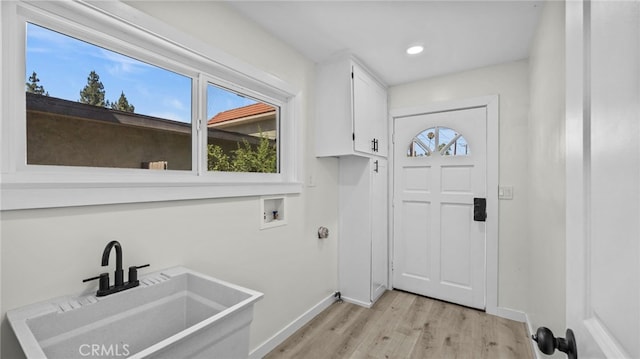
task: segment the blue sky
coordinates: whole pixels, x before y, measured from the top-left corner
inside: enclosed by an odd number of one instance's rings
[[[136,113],[189,123],[191,119],[191,78],[171,72],[55,32],[32,24],[27,24],[27,49],[25,83],[35,70],[41,83],[50,96],[73,101],[80,99],[80,91],[85,87],[89,73],[93,70],[98,74],[106,92],[106,99],[112,102],[116,102],[123,91],[130,104],[134,104]],[[208,100],[207,109],[209,118],[222,111],[255,103],[253,99],[248,99],[214,86],[209,86],[207,93]]]

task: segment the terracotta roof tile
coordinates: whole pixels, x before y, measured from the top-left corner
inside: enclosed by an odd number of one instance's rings
[[[264,103],[257,103],[250,105],[225,111],[219,113],[210,119],[207,124],[210,125],[233,120],[257,115],[275,111],[275,107]]]

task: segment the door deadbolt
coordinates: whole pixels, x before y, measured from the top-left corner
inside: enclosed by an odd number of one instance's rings
[[[474,198],[474,221],[485,222],[487,217],[486,210],[486,198]]]

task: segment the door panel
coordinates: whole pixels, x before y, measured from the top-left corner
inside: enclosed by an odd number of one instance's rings
[[[640,223],[640,146],[638,140],[640,133],[640,22],[640,3],[636,1],[567,2],[567,61],[578,66],[567,68],[567,278],[567,296],[566,300],[567,326],[575,330],[579,356],[586,358],[640,358]]]
[[[388,224],[388,171],[387,160],[381,159],[372,160],[374,163],[372,177],[372,220],[372,232],[371,289],[371,301],[374,302],[384,293],[388,286]]]
[[[371,123],[375,115],[375,108],[371,105],[371,101],[375,96],[375,84],[359,66],[355,65],[352,67],[353,75],[353,99],[354,133],[356,134],[354,142],[354,150],[367,153],[373,153],[371,142],[375,135],[374,132],[375,125]]]
[[[460,286],[470,290],[472,286],[471,279],[471,243],[474,239],[468,218],[473,216],[473,206],[464,204],[457,204],[443,203],[441,209],[441,255],[444,259],[441,262],[441,280],[449,285]]]
[[[431,270],[428,262],[424,260],[424,256],[430,256],[431,250],[431,245],[427,234],[431,232],[430,218],[431,219],[430,203],[426,202],[418,202],[402,201],[402,218],[404,222],[398,223],[400,236],[399,241],[400,245],[396,251],[397,257],[401,258],[404,262],[401,267],[397,267],[403,269],[403,276],[414,279],[429,281],[431,277]],[[394,281],[396,288],[399,284]]]
[[[387,144],[386,140],[387,124],[387,94],[385,89],[381,86],[359,66],[354,64],[352,68],[353,74],[353,101],[354,131],[355,135],[354,148],[356,151],[373,154],[381,156],[387,156]],[[377,142],[374,151],[372,141],[375,139]]]
[[[473,222],[473,197],[486,197],[486,108],[478,108],[396,118],[394,125],[395,138],[394,147],[394,266],[393,273],[394,287],[424,295],[478,308],[485,308],[485,223]]]
[[[443,194],[448,193],[472,193],[472,181],[473,167],[468,165],[460,166],[455,166],[443,165],[441,168],[441,190]]]

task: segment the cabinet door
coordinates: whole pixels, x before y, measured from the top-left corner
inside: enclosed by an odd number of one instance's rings
[[[387,157],[388,153],[388,126],[387,95],[386,89],[378,85],[375,89],[374,96],[371,101],[375,106],[375,111],[372,115],[372,122],[374,127],[374,131],[373,135],[377,142],[375,154],[379,156]]]
[[[388,286],[388,229],[387,225],[388,217],[387,212],[388,196],[387,161],[383,159],[372,159],[371,214],[372,235],[371,240],[371,299],[373,303],[382,295]]]
[[[346,156],[339,159],[339,222],[338,259],[339,287],[344,299],[353,303],[368,307],[371,301],[371,245],[372,241],[371,212],[372,205],[371,194],[371,180],[373,179],[370,159],[358,156]]]
[[[354,140],[354,150],[360,152],[371,154],[375,154],[373,147],[373,142],[376,137],[376,132],[379,126],[376,122],[379,118],[380,104],[376,102],[380,98],[379,91],[380,87],[375,80],[371,77],[359,66],[354,64],[352,68],[353,74],[353,129],[355,137]]]

